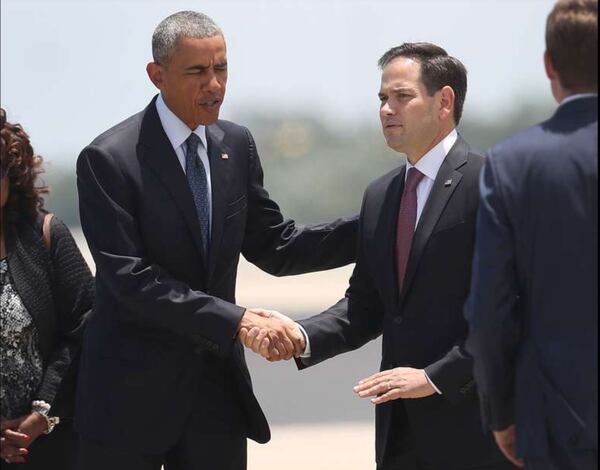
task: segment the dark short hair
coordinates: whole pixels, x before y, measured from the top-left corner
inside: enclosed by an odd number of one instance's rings
[[[44,204],[43,195],[48,192],[48,188],[44,186],[36,186],[38,176],[42,171],[42,158],[34,153],[28,135],[19,124],[13,124],[7,121],[5,109],[0,108],[0,162],[3,172],[7,174],[9,179],[9,197],[5,207],[6,214],[11,218],[28,218],[33,219]]]
[[[424,42],[417,43],[406,43],[388,50],[380,59],[378,63],[380,68],[384,69],[390,62],[398,58],[409,58],[419,63],[421,67],[421,80],[430,96],[445,86],[451,87],[455,93],[454,118],[456,124],[460,123],[467,89],[467,71],[464,65],[457,59],[451,56],[442,48],[433,44]]]
[[[581,88],[597,88],[598,80],[598,33],[597,26],[598,4],[597,0],[559,0],[547,18],[546,31],[546,48],[547,52],[564,88],[570,90]]]

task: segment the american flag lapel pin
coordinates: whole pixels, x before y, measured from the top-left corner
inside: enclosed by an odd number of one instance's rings
[[[449,179],[445,181],[444,184],[445,187],[450,187],[452,183],[452,179]]]
[[[229,157],[227,153],[222,153],[221,156],[222,159],[225,160],[229,159]]]

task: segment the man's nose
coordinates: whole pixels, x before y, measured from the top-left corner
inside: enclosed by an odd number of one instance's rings
[[[221,81],[216,73],[212,72],[212,73],[206,85],[206,89],[209,91],[216,92],[221,90],[223,86]]]
[[[392,108],[390,107],[388,102],[387,102],[383,104],[380,109],[380,114],[383,116],[389,116],[395,114]]]

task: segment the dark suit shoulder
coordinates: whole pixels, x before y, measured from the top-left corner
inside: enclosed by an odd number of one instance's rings
[[[144,115],[144,110],[126,119],[107,130],[95,138],[89,145],[102,148],[108,151],[116,145],[121,145],[125,142],[132,142],[137,145],[140,132],[142,120]]]
[[[393,182],[403,171],[407,164],[402,164],[385,174],[379,177],[370,183],[365,191],[364,196],[366,200],[366,198],[378,195],[385,193],[387,189]]]
[[[221,130],[227,134],[232,134],[242,136],[246,135],[249,131],[245,126],[226,120],[218,120],[217,125]]]
[[[473,151],[469,151],[467,154],[467,160],[465,165],[458,169],[465,177],[469,178],[473,178],[478,181],[481,170],[483,168],[485,161],[485,157],[482,155]]]
[[[524,129],[512,135],[503,141],[493,146],[487,153],[487,157],[496,159],[513,158],[519,158],[516,154],[528,154],[546,145],[539,139],[543,137],[543,126],[549,121],[546,121]]]

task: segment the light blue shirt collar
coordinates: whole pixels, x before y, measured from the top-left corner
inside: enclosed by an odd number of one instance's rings
[[[574,101],[580,99],[594,97],[598,97],[598,93],[578,93],[580,94],[576,94],[570,95],[563,99],[559,105],[559,107],[569,102]]]
[[[192,132],[188,126],[175,114],[171,111],[160,94],[159,95],[156,101],[156,107],[163,128],[173,148],[176,149],[180,147],[186,140]],[[205,149],[207,149],[206,127],[200,124],[193,132],[200,138]]]

